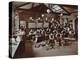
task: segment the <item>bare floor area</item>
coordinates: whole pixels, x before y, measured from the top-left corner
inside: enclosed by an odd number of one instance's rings
[[[76,55],[77,53],[77,42],[72,42],[72,44],[68,46],[62,46],[64,47],[60,46],[62,47],[58,47],[54,49],[55,48],[47,50],[46,47],[33,48],[36,58],[37,57],[50,56],[56,56],[69,55]]]

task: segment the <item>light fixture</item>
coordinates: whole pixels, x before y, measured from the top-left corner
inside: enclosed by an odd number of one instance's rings
[[[47,13],[49,14],[51,12],[50,9],[47,9]]]
[[[61,13],[60,16],[63,16],[63,13]]]
[[[44,17],[44,14],[40,15],[43,17]]]
[[[30,17],[28,18],[31,20],[34,18]]]

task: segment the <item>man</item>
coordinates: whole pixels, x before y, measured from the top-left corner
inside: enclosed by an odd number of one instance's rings
[[[50,41],[49,42],[50,47],[51,45],[51,48],[54,48],[55,43],[54,40],[54,35],[51,33],[49,36]]]

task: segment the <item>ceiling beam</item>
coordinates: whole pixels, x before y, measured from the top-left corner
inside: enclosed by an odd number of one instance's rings
[[[78,13],[78,11],[75,11],[71,12],[71,14],[74,13]]]
[[[78,9],[78,6],[76,5],[64,5],[62,6],[68,7],[74,9]]]
[[[34,7],[34,3],[32,3],[32,9]]]
[[[60,7],[69,14],[70,14],[70,12],[66,10],[63,6],[59,5],[58,6]]]
[[[78,5],[69,5],[65,4],[67,5],[63,4],[52,4],[55,5],[63,6],[71,8],[78,9]]]
[[[25,3],[21,5],[16,7],[17,8],[30,4],[31,3]]]

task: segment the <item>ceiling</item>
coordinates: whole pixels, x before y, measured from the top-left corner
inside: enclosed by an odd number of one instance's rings
[[[13,2],[14,6],[17,7],[22,5],[26,3],[27,2]]]
[[[54,12],[59,13],[68,14],[77,13],[78,11],[78,7],[74,5],[62,5],[50,4],[44,4],[44,5]],[[42,4],[43,3],[33,3],[27,2],[29,3],[23,2],[15,2],[13,3],[15,7],[20,9],[24,9],[28,10],[38,6]]]

